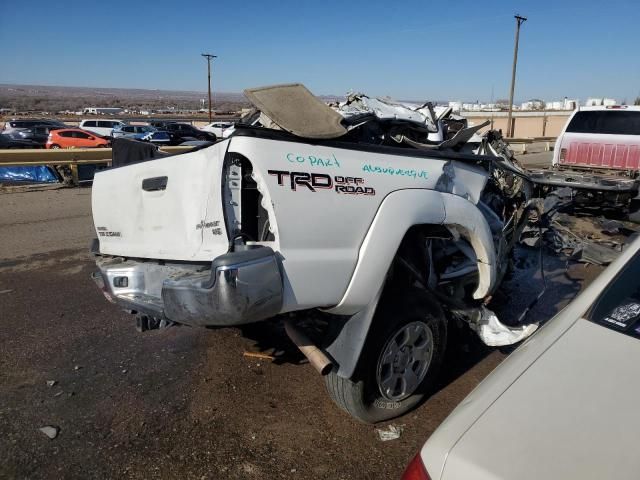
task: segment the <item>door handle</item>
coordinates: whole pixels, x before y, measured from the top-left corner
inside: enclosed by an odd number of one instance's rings
[[[143,179],[142,184],[142,189],[145,191],[158,191],[165,190],[168,182],[168,176],[162,176],[160,177],[155,177],[151,178]]]

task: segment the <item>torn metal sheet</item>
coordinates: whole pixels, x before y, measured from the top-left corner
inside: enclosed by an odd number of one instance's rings
[[[582,262],[605,266],[608,265],[616,259],[622,252],[619,250],[593,242],[585,240],[576,250],[575,248],[572,257]]]
[[[471,329],[475,331],[483,342],[488,346],[503,346],[512,345],[526,339],[536,331],[539,325],[538,323],[533,323],[516,327],[508,326],[500,322],[495,313],[484,306],[481,306],[477,317],[475,321],[469,322]]]
[[[284,130],[298,136],[307,138],[324,139],[337,138],[347,133],[347,129],[342,124],[342,116],[315,96],[303,84],[287,84],[248,89],[244,91],[248,99],[272,122]]]
[[[314,95],[301,84],[286,84],[244,90],[245,94],[258,111],[246,119],[270,129],[281,129],[303,138],[320,139],[340,138],[349,142],[396,146],[421,149],[460,150],[469,143],[478,144],[484,140],[484,136],[479,136],[478,131],[486,127],[488,122],[469,127],[466,119],[452,114],[452,107],[435,106],[430,103],[416,104],[395,101],[387,98],[373,98],[361,93],[348,93],[346,101],[327,105]],[[513,157],[510,151],[508,156],[493,150],[487,154],[501,156],[510,162]],[[468,149],[468,153],[479,154],[488,153]]]
[[[435,114],[430,104],[417,108],[412,108],[404,104],[385,99],[372,98],[360,93],[355,94],[350,94],[345,102],[339,104],[337,112],[344,117],[349,124],[353,124],[358,123],[367,118],[372,118],[382,121],[410,122],[417,128],[419,127],[425,129],[427,133],[434,133],[439,131]],[[427,113],[424,112],[426,106]]]
[[[431,144],[424,144],[410,139],[402,135],[402,141],[418,149],[441,149],[454,148],[470,141],[473,136],[481,129],[489,125],[489,120],[482,123],[483,124],[461,129],[451,138],[435,145]]]

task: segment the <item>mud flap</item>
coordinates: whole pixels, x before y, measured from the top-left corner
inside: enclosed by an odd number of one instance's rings
[[[340,331],[331,344],[323,350],[329,354],[334,363],[338,366],[337,375],[344,378],[348,379],[352,377],[356,367],[376,310],[384,287],[384,282],[381,288],[367,307],[349,318],[342,327]]]

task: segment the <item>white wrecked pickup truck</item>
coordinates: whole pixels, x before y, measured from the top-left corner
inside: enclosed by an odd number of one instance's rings
[[[526,178],[495,131],[479,137],[477,131],[445,109],[408,105],[356,95],[330,108],[300,84],[253,89],[245,92],[257,109],[253,126],[237,127],[233,135],[207,148],[174,156],[147,160],[97,173],[93,184],[92,205],[97,238],[92,247],[99,271],[94,277],[109,299],[154,325],[161,321],[197,326],[232,326],[272,319],[285,319],[287,333],[325,378],[329,392],[337,404],[360,421],[377,422],[400,415],[415,406],[434,386],[447,342],[447,322],[464,320],[489,343],[514,343],[530,333],[532,328],[508,329],[484,306],[504,276],[512,248],[532,206]]]

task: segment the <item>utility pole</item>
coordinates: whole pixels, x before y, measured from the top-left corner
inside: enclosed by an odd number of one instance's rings
[[[509,101],[508,122],[507,131],[507,137],[512,137],[513,133],[512,112],[513,114],[513,103],[515,86],[516,72],[517,60],[518,52],[519,36],[521,24],[525,22],[528,19],[517,14],[513,16],[516,20],[516,25],[515,42],[511,84],[510,94]]]
[[[206,53],[200,54],[207,59],[208,69],[208,102],[209,118],[209,122],[212,122],[212,113],[211,90],[211,60],[218,57],[214,55]]]

